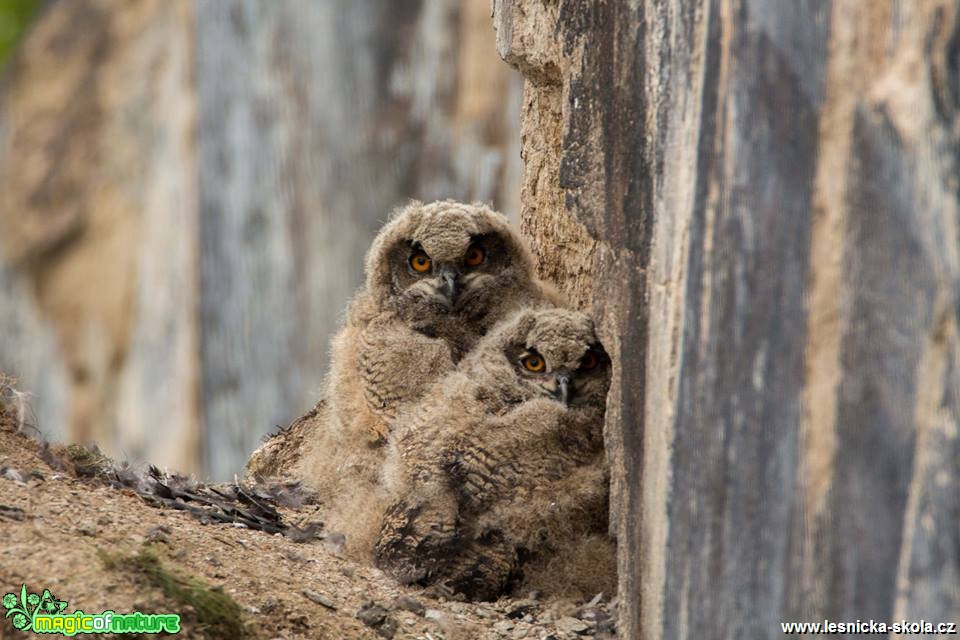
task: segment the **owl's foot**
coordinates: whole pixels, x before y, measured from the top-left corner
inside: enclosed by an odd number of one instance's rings
[[[404,584],[419,583],[429,583],[438,573],[456,539],[456,514],[421,503],[412,505],[403,500],[394,504],[386,511],[374,552],[375,564]]]
[[[502,594],[515,576],[518,565],[517,552],[498,530],[490,530],[478,538],[464,539],[457,528],[456,514],[427,503],[411,504],[401,500],[387,510],[375,548],[375,564],[404,584],[418,584],[461,594],[470,600],[491,600]]]
[[[443,571],[442,584],[457,593],[462,594],[470,600],[493,600],[505,592],[516,575],[518,564],[517,551],[508,543],[499,531],[490,531],[480,538],[458,546],[455,556],[450,557]]]

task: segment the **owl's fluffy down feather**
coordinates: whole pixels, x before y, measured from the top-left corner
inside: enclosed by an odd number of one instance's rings
[[[326,395],[328,406],[316,438],[307,449],[300,475],[316,488],[329,505],[328,525],[347,534],[348,549],[356,555],[369,555],[383,503],[380,478],[391,424],[402,408],[419,400],[431,385],[454,370],[457,363],[495,323],[515,309],[533,305],[562,303],[557,293],[534,277],[531,256],[504,216],[482,205],[445,201],[426,204],[414,201],[394,214],[375,239],[366,258],[366,281],[348,308],[343,328],[333,339]],[[412,268],[411,257],[419,251],[429,258],[430,270],[419,274]],[[484,257],[478,266],[467,265],[465,255],[479,247]]]
[[[558,584],[598,591],[610,588],[615,576],[612,545],[607,538],[608,479],[602,434],[604,404],[609,384],[609,363],[597,342],[590,320],[582,314],[565,309],[529,309],[515,313],[485,337],[454,371],[432,387],[423,400],[398,416],[392,429],[384,495],[387,508],[375,546],[376,563],[404,583],[440,584],[472,598],[494,598],[521,580],[554,592]],[[536,352],[548,365],[542,373],[525,372],[517,359],[524,352]],[[568,401],[559,400],[554,380],[570,377],[574,393]],[[599,364],[589,371],[581,369],[588,351],[600,354]],[[558,583],[558,574],[574,572]]]

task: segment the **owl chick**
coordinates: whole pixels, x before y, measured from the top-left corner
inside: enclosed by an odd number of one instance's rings
[[[419,404],[399,416],[391,439],[385,475],[387,506],[375,548],[375,563],[404,583],[440,584],[473,599],[492,599],[505,590],[527,560],[539,560],[571,548],[587,537],[606,533],[608,485],[602,433],[605,401],[610,381],[610,362],[596,336],[591,321],[582,313],[556,308],[520,310],[493,329],[445,380],[435,385]]]
[[[331,368],[328,380],[328,428],[315,440],[304,474],[310,483],[331,495],[330,525],[343,530],[363,531],[360,509],[375,509],[368,489],[378,484],[389,424],[403,404],[418,400],[431,383],[455,368],[455,364],[492,325],[514,309],[546,299],[556,300],[556,294],[534,279],[531,256],[503,216],[482,205],[446,201],[429,204],[414,202],[398,212],[378,234],[366,258],[366,283],[350,305],[344,326],[332,342]]]

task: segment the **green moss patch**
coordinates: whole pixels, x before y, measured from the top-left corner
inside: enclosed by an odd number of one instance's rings
[[[192,619],[192,623],[184,623],[184,630],[210,639],[236,638],[241,640],[252,636],[244,623],[240,606],[228,595],[222,591],[211,587],[192,576],[184,576],[166,567],[158,555],[148,545],[135,555],[110,554],[98,549],[98,555],[106,568],[113,571],[126,572],[145,578],[153,586],[159,588],[170,601],[175,604],[172,613],[181,613],[177,609],[191,608],[193,613],[184,615]]]

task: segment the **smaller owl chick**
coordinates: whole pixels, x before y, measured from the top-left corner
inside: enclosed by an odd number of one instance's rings
[[[364,509],[374,514],[373,488],[378,486],[389,425],[402,405],[417,401],[432,383],[454,369],[456,363],[493,324],[515,309],[557,296],[534,278],[530,253],[502,215],[482,205],[445,201],[425,204],[415,201],[400,211],[381,229],[366,257],[366,283],[349,306],[344,327],[333,340],[327,392],[327,428],[319,434],[305,460],[304,478],[328,496],[328,524],[348,534],[348,548],[359,553],[373,541],[362,539]]]
[[[444,381],[438,383],[418,405],[397,418],[386,469],[387,506],[375,548],[375,563],[404,583],[441,584],[472,599],[491,599],[505,591],[520,574],[524,560],[543,562],[592,535],[602,536],[607,530],[608,483],[602,432],[605,400],[610,380],[610,362],[595,335],[591,320],[581,313],[556,308],[521,310],[493,329]]]

